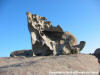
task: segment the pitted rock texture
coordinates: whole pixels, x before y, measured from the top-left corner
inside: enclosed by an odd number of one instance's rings
[[[50,74],[50,72],[77,72],[75,71],[80,72],[99,72],[100,70],[100,64],[98,63],[98,59],[94,56],[93,55],[79,54],[70,54],[72,55],[68,55],[52,56],[37,56],[28,58],[24,57],[16,57],[10,58],[12,57],[4,58],[0,58],[0,75],[58,75],[56,74]],[[77,75],[75,74],[58,74],[61,75]],[[91,73],[89,74],[76,74],[79,75],[92,75]],[[96,74],[93,75],[100,75],[96,73]]]
[[[84,48],[85,44],[84,40],[83,42],[82,40],[79,45],[77,42],[77,40],[74,35],[73,35],[69,32],[64,32],[62,28],[58,25],[57,27],[54,27],[51,22],[52,21],[47,21],[47,18],[43,17],[40,16],[36,14],[32,14],[29,12],[27,12],[28,26],[29,31],[31,36],[32,48],[33,52],[33,56],[41,56],[56,55],[71,54],[75,54],[80,53],[80,51]]]

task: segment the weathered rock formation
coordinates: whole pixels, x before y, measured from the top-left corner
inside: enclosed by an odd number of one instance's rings
[[[100,68],[100,64],[98,63],[98,59],[94,56],[93,55],[79,54],[72,54],[70,55],[51,56],[39,56],[27,58],[23,57],[19,57],[9,58],[11,57],[5,58],[0,58],[0,75],[99,75]],[[69,72],[69,74],[66,73]]]
[[[27,12],[28,23],[28,27],[31,37],[32,44],[33,56],[35,55],[38,56],[42,56],[55,55],[70,54],[80,53],[80,51],[84,48],[85,44],[84,40],[83,42],[82,40],[78,46],[77,39],[69,32],[64,32],[60,26],[59,25],[56,27],[52,26],[52,25],[51,21],[47,21],[47,18],[43,17],[40,16],[35,14],[31,14],[30,12]]]

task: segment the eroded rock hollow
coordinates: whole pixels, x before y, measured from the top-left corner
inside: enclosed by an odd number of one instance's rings
[[[43,17],[40,16],[36,14],[32,14],[29,12],[27,12],[28,26],[29,31],[31,36],[32,48],[33,52],[33,56],[41,56],[56,55],[71,54],[80,53],[80,51],[84,48],[85,44],[84,40],[83,42],[82,40],[79,45],[77,42],[77,40],[74,35],[73,35],[69,32],[64,32],[62,28],[58,25],[57,27],[54,27],[51,22],[52,21],[47,21],[47,18]]]

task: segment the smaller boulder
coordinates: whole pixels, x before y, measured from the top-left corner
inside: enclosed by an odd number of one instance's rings
[[[100,48],[97,48],[94,53],[95,56],[100,59]]]
[[[10,55],[10,57],[15,57],[19,56],[32,57],[33,55],[33,54],[32,50],[19,50],[12,52]]]

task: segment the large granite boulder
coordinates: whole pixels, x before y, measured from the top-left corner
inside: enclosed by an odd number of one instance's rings
[[[84,40],[83,42],[82,40],[79,45],[77,42],[77,40],[74,35],[73,35],[69,32],[64,32],[62,28],[58,25],[57,27],[54,27],[51,22],[52,21],[47,21],[47,18],[43,17],[40,16],[36,14],[32,14],[29,12],[27,12],[28,26],[29,31],[31,36],[32,48],[33,52],[33,56],[42,56],[55,55],[70,54],[75,54],[80,53],[80,51],[84,48],[85,44]]]
[[[93,55],[79,54],[70,54],[72,55],[68,55],[52,56],[39,56],[27,58],[23,57],[16,57],[12,58],[10,57],[0,58],[0,75],[99,75],[100,68],[100,64],[98,63],[98,59],[94,56]]]

